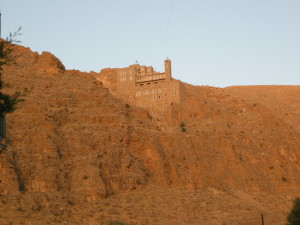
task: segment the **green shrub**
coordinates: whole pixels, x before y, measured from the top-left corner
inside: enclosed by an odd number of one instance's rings
[[[7,83],[3,81],[3,70],[5,65],[14,64],[16,63],[16,60],[17,56],[13,54],[13,50],[12,47],[13,43],[16,43],[21,42],[15,39],[18,35],[21,35],[20,30],[21,32],[21,26],[16,32],[12,33],[10,33],[9,37],[4,40],[0,39],[0,122],[0,141],[2,141],[2,139],[6,139],[6,126],[5,117],[7,113],[12,113],[16,108],[17,104],[23,101],[22,97],[27,95],[28,93],[28,89],[24,90],[23,92],[17,91],[16,92],[12,94],[8,94],[4,93],[2,89],[6,86],[8,86],[8,84]],[[4,145],[0,146],[2,149],[1,151],[5,149],[6,147],[7,146]]]
[[[181,129],[181,132],[186,132],[186,131],[185,123],[184,122],[180,122],[182,123],[179,125]]]
[[[294,200],[293,207],[287,218],[288,223],[286,224],[289,225],[300,225],[300,198],[297,198]]]

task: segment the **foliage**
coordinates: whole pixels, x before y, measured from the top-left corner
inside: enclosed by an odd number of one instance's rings
[[[21,30],[23,28],[19,27],[18,30],[13,33],[10,33],[8,37],[6,38],[6,42],[11,43],[20,43],[21,41],[16,39],[14,39],[18,36],[22,35]]]
[[[10,33],[9,38],[8,36],[4,42],[4,40],[0,40],[0,117],[4,117],[5,113],[9,113],[13,112],[16,108],[16,106],[19,102],[24,101],[21,97],[25,96],[28,93],[28,89],[26,89],[22,92],[18,91],[11,95],[7,94],[6,94],[1,91],[6,84],[2,79],[3,66],[6,65],[10,64],[15,62],[16,57],[12,53],[11,44],[14,43],[18,43],[21,41],[16,40],[16,37],[20,35],[21,27],[15,32],[14,33]]]
[[[300,225],[300,198],[297,198],[294,200],[293,207],[287,218],[288,223],[286,224],[289,225]]]

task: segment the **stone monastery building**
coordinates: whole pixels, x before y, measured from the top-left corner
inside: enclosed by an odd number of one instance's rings
[[[168,59],[164,61],[165,67],[165,73],[159,73],[153,70],[153,67],[142,66],[138,64],[130,65],[129,67],[123,68],[112,69],[116,74],[116,91],[113,93],[122,98],[126,102],[142,107],[151,109],[157,111],[164,111],[173,103],[180,104],[184,98],[185,94],[185,90],[183,84],[178,80],[172,79],[171,66],[171,61]],[[106,68],[99,73],[103,74],[108,71]]]

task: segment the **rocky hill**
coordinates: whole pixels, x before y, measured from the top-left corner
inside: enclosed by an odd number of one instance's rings
[[[113,219],[133,224],[243,224],[247,225],[260,224],[261,212],[265,215],[266,224],[284,224],[286,215],[290,208],[292,199],[300,195],[300,86],[253,86],[218,88],[203,86],[193,86],[186,84],[187,96],[183,104],[173,106],[164,114],[152,114],[144,109],[125,104],[110,93],[106,85],[111,82],[101,83],[96,78],[98,73],[87,73],[66,70],[61,62],[54,56],[47,52],[39,55],[21,46],[14,46],[14,54],[18,55],[16,64],[5,67],[3,79],[10,84],[5,91],[12,92],[26,88],[31,90],[14,113],[7,115],[8,149],[0,154],[0,224],[106,224]],[[182,132],[180,125],[183,121],[186,132]]]

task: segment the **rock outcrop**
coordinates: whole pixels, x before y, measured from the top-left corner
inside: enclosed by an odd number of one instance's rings
[[[0,154],[0,195],[3,202],[10,202],[10,206],[22,210],[34,210],[38,213],[42,210],[63,220],[67,216],[62,213],[81,203],[90,209],[119,193],[135,192],[140,193],[152,187],[156,190],[183,190],[190,193],[202,191],[211,195],[218,195],[219,202],[227,192],[226,198],[240,198],[240,202],[247,202],[250,197],[247,193],[268,193],[272,195],[290,193],[289,197],[282,201],[287,205],[293,196],[299,195],[300,177],[300,141],[299,86],[275,86],[219,88],[185,85],[187,96],[182,105],[173,105],[164,115],[158,114],[152,115],[147,110],[131,105],[127,105],[110,93],[106,86],[113,85],[107,78],[101,82],[95,79],[96,74],[65,70],[63,64],[49,52],[40,55],[20,46],[14,46],[14,53],[19,56],[16,65],[6,66],[3,79],[10,84],[5,91],[10,93],[27,88],[31,90],[14,113],[7,115],[8,149]],[[136,224],[161,224],[158,222],[136,221]],[[91,219],[91,224],[101,224],[100,218]],[[183,121],[187,132],[181,132],[180,125]],[[221,224],[220,218],[210,223]],[[221,220],[230,219],[230,213]],[[48,221],[56,222],[50,215]],[[253,204],[251,210],[259,210]],[[81,210],[83,218],[87,211]],[[193,224],[188,222],[182,222],[178,224]],[[281,215],[280,220],[285,220]]]

